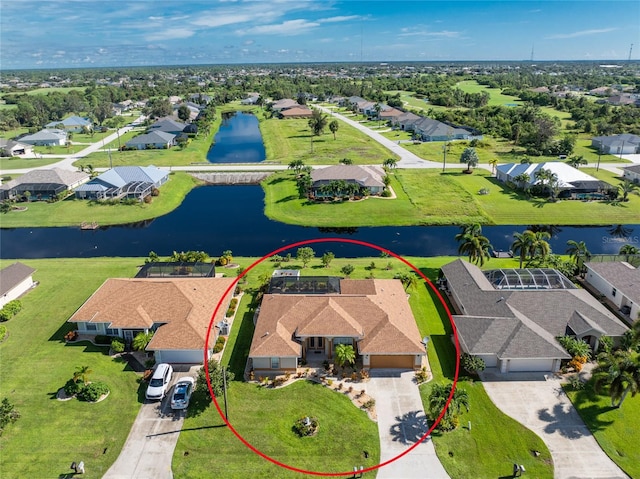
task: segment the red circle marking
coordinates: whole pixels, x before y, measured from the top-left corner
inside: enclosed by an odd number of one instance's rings
[[[385,253],[399,260],[408,266],[424,280],[439,299],[451,323],[456,351],[456,366],[452,389],[444,408],[431,426],[419,440],[402,453],[380,464],[365,469],[361,472],[369,472],[387,465],[408,454],[427,438],[439,423],[450,404],[457,385],[459,373],[460,349],[457,331],[450,311],[437,288],[433,284],[420,270],[404,258],[387,249],[374,244],[359,240],[344,238],[317,238],[296,242],[279,248],[257,260],[244,270],[226,290],[215,308],[208,326],[204,350],[204,365],[208,362],[207,352],[209,348],[209,337],[215,317],[224,299],[230,292],[234,290],[239,280],[256,266],[275,254],[294,248],[306,245],[329,242],[354,244],[371,248]],[[255,453],[274,464],[289,470],[309,475],[322,476],[352,476],[354,471],[338,472],[325,472],[305,470],[281,462],[267,455],[256,448],[240,435],[225,417],[212,389],[208,368],[205,367],[205,375],[208,389],[217,410],[226,425],[241,442]]]

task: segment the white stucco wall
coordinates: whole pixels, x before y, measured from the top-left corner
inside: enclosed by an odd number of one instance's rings
[[[623,295],[618,291],[614,297],[613,292],[613,286],[607,281],[599,275],[592,270],[587,265],[587,271],[586,278],[587,282],[603,294],[611,301],[620,308]]]
[[[0,298],[0,308],[4,307],[7,303],[18,298],[32,287],[34,283],[32,277],[33,276],[29,276]]]

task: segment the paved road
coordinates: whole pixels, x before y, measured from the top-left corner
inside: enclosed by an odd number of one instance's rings
[[[405,452],[425,434],[429,429],[417,385],[413,381],[414,371],[400,373],[374,370],[367,386],[368,394],[375,398],[381,451],[381,464]],[[378,469],[377,479],[416,479],[420,478],[441,479],[449,478],[437,456],[432,442],[428,439],[413,450],[400,458]]]
[[[510,372],[511,380],[505,380],[503,375],[484,371],[483,376],[483,384],[490,398],[498,408],[540,436],[550,450],[554,464],[554,479],[574,479],[579,478],[602,479],[624,479],[628,477],[602,450],[580,417],[561,387],[559,379],[553,378],[545,379],[541,373],[524,373],[517,375]]]

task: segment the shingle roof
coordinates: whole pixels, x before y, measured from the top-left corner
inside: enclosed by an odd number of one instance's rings
[[[19,284],[33,274],[36,270],[20,262],[16,262],[0,270],[0,296],[3,296],[12,290]]]
[[[24,136],[18,140],[24,143],[31,141],[56,140],[67,139],[67,134],[65,131],[57,129],[44,129],[33,134]]]
[[[300,338],[312,336],[351,337],[358,341],[358,353],[363,354],[424,354],[425,350],[402,284],[397,280],[366,280],[367,284],[364,289],[369,290],[372,282],[375,289],[374,294],[359,294],[355,293],[359,288],[349,281],[345,288],[349,294],[303,295],[269,294],[264,296],[257,321],[249,355],[253,357],[290,356],[301,356]]]
[[[384,175],[383,171],[380,167],[376,166],[344,165],[335,165],[330,167],[316,169],[311,172],[311,178],[313,183],[324,181],[342,180],[356,182],[362,186],[373,187],[384,187],[382,179]]]
[[[61,124],[66,127],[71,126],[88,126],[93,125],[89,119],[76,116],[71,116],[62,120],[52,121],[44,126],[54,128]]]
[[[151,131],[162,132],[167,133],[179,131],[182,131],[187,124],[180,122],[168,117],[160,119],[147,128]]]
[[[65,185],[67,188],[81,181],[86,180],[90,177],[87,173],[56,168],[51,169],[46,169],[32,170],[0,187],[11,187],[22,184],[43,184],[47,183]]]
[[[68,321],[75,322],[108,323],[110,328],[123,328],[148,329],[154,325],[161,324],[146,349],[150,350],[183,349],[189,350],[204,349],[207,330],[213,311],[229,286],[234,282],[234,278],[169,278],[122,279],[112,278],[106,280],[100,288],[74,313]],[[213,324],[225,319],[226,307],[220,307]],[[228,303],[231,297],[227,297],[224,302]]]
[[[176,135],[162,131],[155,131],[155,130],[148,133],[140,135],[130,140],[125,144],[128,146],[138,145],[142,144],[144,145],[151,144],[158,144],[160,143],[167,144],[173,140]]]
[[[633,134],[618,134],[620,135],[603,136],[597,137],[593,137],[592,140],[597,142],[603,145],[610,146],[618,146],[623,143],[632,144],[640,144],[640,136]]]
[[[629,171],[640,174],[640,164],[636,164],[638,165],[627,166],[623,168],[623,170],[628,171]]]
[[[624,262],[587,262],[586,266],[600,276],[636,304],[640,304],[640,269],[634,267],[628,263]]]

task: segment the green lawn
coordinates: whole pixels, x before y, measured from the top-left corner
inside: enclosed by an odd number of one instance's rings
[[[161,216],[172,211],[180,205],[188,192],[199,183],[193,176],[180,172],[174,172],[167,183],[160,187],[160,195],[154,198],[151,204],[140,203],[133,205],[110,205],[76,199],[72,196],[63,201],[52,203],[35,201],[27,204],[22,202],[19,206],[28,206],[27,211],[13,211],[0,216],[0,224],[1,228],[32,227],[78,226],[83,222],[96,222],[101,226],[136,222]]]
[[[335,141],[327,126],[324,134],[318,137],[313,137],[313,153],[311,149],[311,135],[307,120],[301,119],[294,119],[282,120],[273,118],[261,121],[260,125],[268,162],[287,164],[293,160],[301,159],[306,164],[337,164],[342,158],[350,158],[354,164],[382,164],[384,160],[394,156],[391,152],[363,133],[340,121]]]
[[[47,93],[58,92],[67,93],[74,90],[80,91],[84,91],[87,87],[81,87],[60,87],[38,88],[29,91],[17,90],[19,91],[6,92],[7,95],[20,94],[34,95],[49,94]]]
[[[640,205],[640,196],[630,195],[628,202],[616,204],[604,202],[559,201],[553,204],[542,198],[529,199],[499,182],[484,170],[475,170],[472,175],[464,174],[460,171],[447,170],[444,174],[437,170],[396,170],[391,185],[397,195],[397,199],[385,199],[371,198],[357,202],[318,203],[299,198],[292,172],[274,174],[262,183],[265,193],[265,214],[270,218],[284,223],[328,227],[408,225],[440,225],[477,223],[493,225],[526,225],[531,224],[588,225],[624,224],[637,222]],[[596,176],[616,186],[619,182],[613,174],[601,169]],[[490,194],[484,195],[477,194],[482,189],[488,189]],[[592,169],[585,169],[588,174]]]
[[[507,105],[511,106],[516,105],[521,105],[524,103],[517,97],[503,94],[500,88],[491,88],[485,85],[480,84],[474,80],[464,80],[456,84],[456,87],[466,93],[476,93],[485,92],[489,93],[490,97],[488,104],[489,106],[500,105]]]
[[[0,439],[0,470],[3,477],[66,477],[72,461],[84,460],[90,477],[101,477],[115,460],[121,450],[140,405],[137,376],[127,365],[108,356],[104,347],[99,348],[83,342],[64,344],[63,335],[74,327],[67,320],[107,277],[132,277],[136,272],[141,259],[123,258],[94,258],[86,259],[22,260],[26,264],[38,270],[33,277],[40,284],[22,298],[23,310],[4,325],[9,329],[9,336],[0,346],[0,397],[8,397],[15,405],[21,416],[15,424],[9,425]],[[55,395],[79,366],[89,366],[93,372],[89,380],[106,382],[112,391],[105,401],[95,404],[84,403],[77,400],[62,402],[55,399]],[[2,260],[0,267],[7,267],[11,261]]]
[[[9,157],[5,158],[0,158],[0,170],[7,170],[28,168],[32,168],[49,165],[60,161],[60,158],[55,158],[35,159],[29,158],[29,159],[17,157]]]
[[[633,397],[629,395],[619,409],[611,408],[609,396],[595,394],[590,381],[583,391],[574,391],[568,386],[564,389],[589,429],[594,435],[600,446],[608,456],[632,478],[640,477],[640,449],[638,445],[640,441],[640,396]]]

